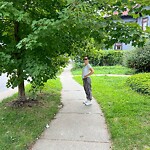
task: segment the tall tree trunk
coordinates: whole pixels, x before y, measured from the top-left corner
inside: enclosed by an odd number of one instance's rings
[[[22,69],[18,69],[17,72],[19,82],[18,87],[18,99],[21,101],[25,101],[26,99],[25,90],[24,79],[22,78],[23,70]]]
[[[14,37],[17,45],[20,40],[21,40],[19,36],[19,26],[20,26],[19,22],[15,21],[14,22]]]
[[[18,96],[20,101],[25,101],[26,99],[25,90],[24,81],[22,81],[18,86]]]
[[[25,89],[24,80],[22,76],[23,72],[21,65],[20,63],[17,69],[17,74],[19,83],[18,86],[18,99],[21,101],[25,101],[26,100]],[[19,22],[15,21],[14,24],[14,37],[17,45],[17,42],[18,44],[20,40],[21,40],[19,36],[19,26],[20,26]],[[15,56],[17,60],[21,59],[22,51],[21,53],[19,52],[15,54]]]

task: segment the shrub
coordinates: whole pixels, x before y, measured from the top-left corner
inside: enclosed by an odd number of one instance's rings
[[[127,66],[127,67],[136,69],[139,72],[150,72],[150,41],[148,42],[147,42],[145,46],[141,48],[137,48],[133,50],[129,51],[126,52],[123,57],[123,65]]]
[[[111,66],[118,65],[122,64],[123,52],[123,51],[107,50],[94,50],[86,54],[89,58],[90,59],[90,63],[94,66]],[[85,56],[76,56],[75,58],[75,62],[80,66],[79,64],[83,63],[83,57]]]
[[[102,65],[105,66],[112,66],[122,64],[123,52],[124,51],[107,50],[109,51],[104,51],[104,54],[102,58]]]
[[[75,69],[82,68],[83,67],[83,63],[79,62],[77,62],[73,65],[75,66],[71,69],[73,70],[77,70]]]
[[[134,90],[141,93],[150,95],[150,73],[143,73],[141,74],[137,74],[132,76],[127,79],[127,84]]]

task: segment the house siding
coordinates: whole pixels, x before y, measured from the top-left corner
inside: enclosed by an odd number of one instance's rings
[[[141,27],[142,25],[142,19],[144,18],[148,18],[148,26],[150,26],[150,16],[146,15],[148,16],[145,16],[137,18],[137,22]]]
[[[148,26],[150,26],[150,16],[146,15],[148,16],[143,16],[136,19],[133,18],[129,16],[126,16],[122,17],[123,21],[128,22],[137,22],[142,28],[142,19],[144,18],[148,18]],[[122,43],[122,50],[130,50],[134,48],[131,43],[129,44]],[[114,47],[114,46],[113,45],[113,47]]]

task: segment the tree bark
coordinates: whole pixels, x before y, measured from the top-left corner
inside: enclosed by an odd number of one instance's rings
[[[18,88],[18,100],[23,101],[27,100],[26,99],[25,90],[24,80],[22,76],[23,72],[21,65],[20,63],[17,69],[18,83],[19,81]],[[19,22],[15,21],[14,24],[14,37],[17,45],[17,42],[18,44],[20,40],[21,40],[19,36],[19,26],[20,26]],[[15,56],[17,60],[21,59],[21,56],[22,54],[18,52],[19,53],[15,53]]]
[[[18,96],[20,101],[25,101],[26,99],[25,90],[24,81],[22,81],[18,86]]]
[[[27,100],[26,99],[25,90],[24,79],[22,78],[23,70],[22,69],[18,69],[17,72],[19,84],[18,85],[18,100],[23,101]]]
[[[16,44],[21,40],[19,36],[19,22],[15,21],[14,24],[14,36],[16,43]]]

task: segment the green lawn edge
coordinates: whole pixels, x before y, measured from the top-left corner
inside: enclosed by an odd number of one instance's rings
[[[135,70],[119,65],[115,65],[117,66],[93,66],[94,71],[95,69],[94,74],[111,74],[126,75],[130,75],[135,74]],[[72,74],[75,75],[81,75],[82,73],[82,68],[73,68],[72,70]]]
[[[45,85],[43,91],[42,89],[42,93],[39,93],[37,98],[41,104],[38,106],[19,108],[11,108],[6,105],[6,103],[16,99],[17,95],[15,93],[13,96],[3,100],[0,104],[0,136],[1,134],[0,143],[0,150],[7,150],[5,149],[14,150],[27,150],[40,136],[45,129],[47,124],[49,124],[59,110],[59,105],[62,103],[60,102],[61,92],[62,87],[61,84],[60,79],[57,78],[56,80],[48,80],[48,81]]]
[[[90,78],[92,79],[93,95],[94,97],[100,105],[105,116],[109,131],[110,131],[113,145],[113,150],[134,150],[132,149],[141,150],[146,150],[150,149],[150,125],[149,127],[150,121],[149,109],[150,107],[150,96],[140,94],[134,91],[129,87],[128,87],[126,83],[127,77],[126,78],[118,77],[96,77],[94,76]],[[78,83],[82,84],[82,81],[81,77],[75,76],[74,78]]]

